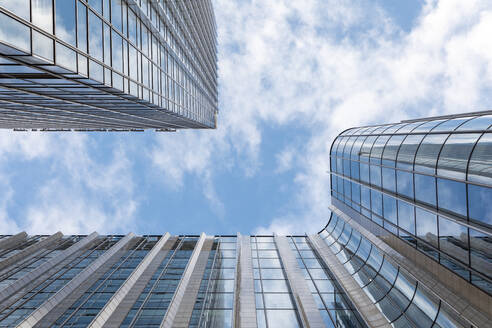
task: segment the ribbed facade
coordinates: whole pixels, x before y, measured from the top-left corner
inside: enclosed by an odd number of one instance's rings
[[[211,0],[182,1],[178,0],[57,0],[5,0],[0,2],[0,128],[73,129],[77,130],[112,129],[148,129],[171,130],[183,128],[215,128],[218,108],[216,26]]]
[[[95,233],[85,236],[65,236],[60,232],[50,236],[30,236],[25,233],[0,237],[0,327],[214,327],[275,328],[306,327],[457,328],[490,327],[492,322],[491,257],[492,113],[483,112],[458,116],[435,118],[347,130],[336,138],[331,149],[331,177],[332,203],[327,224],[318,234],[289,236],[191,235],[102,236]]]

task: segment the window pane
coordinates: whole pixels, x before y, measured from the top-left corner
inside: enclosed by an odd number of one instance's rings
[[[439,157],[437,173],[439,175],[460,179],[466,179],[466,170],[469,157],[473,147],[480,135],[478,134],[456,134],[449,137],[444,146]]]
[[[26,52],[30,52],[30,28],[11,18],[1,13],[0,14],[0,40],[10,44],[14,46],[18,49],[22,50]]]
[[[438,156],[443,144],[448,136],[448,134],[439,134],[437,135],[427,135],[423,140],[417,152],[415,160],[415,171],[425,172],[426,173],[435,174],[436,170],[436,165]]]
[[[265,304],[265,308],[269,308],[288,309],[293,308],[293,305],[290,294],[285,293],[287,294],[264,294]]]
[[[465,123],[458,128],[457,131],[470,130],[485,130],[492,125],[492,116],[490,115],[485,115],[487,116],[482,116],[474,118],[471,120]]]
[[[375,142],[376,138],[375,136],[369,136],[365,141],[360,151],[360,160],[365,162],[369,162],[369,158],[371,149],[374,142]]]
[[[32,33],[33,53],[37,55],[53,61],[54,55],[54,49],[53,40],[40,33],[33,31]]]
[[[399,148],[401,144],[405,137],[406,136],[399,135],[395,135],[397,136],[392,136],[388,141],[384,149],[382,157],[382,163],[386,165],[394,165],[398,151]]]
[[[414,158],[418,147],[423,137],[422,135],[408,135],[402,144],[398,153],[397,163],[397,167],[411,169],[413,169]]]
[[[371,160],[372,162],[375,158],[377,160],[381,159],[382,154],[384,149],[384,147],[390,136],[379,136],[375,143],[374,144],[371,151]],[[380,161],[376,161],[376,163],[380,163]]]
[[[398,222],[399,226],[411,234],[415,234],[415,226],[414,211],[414,207],[404,202],[400,201],[398,201]]]
[[[470,161],[468,171],[468,180],[472,181],[485,183],[492,184],[492,134],[484,134],[480,139],[476,145],[473,151]]]
[[[32,0],[32,23],[45,30],[50,33],[53,33],[53,16],[52,0]]]
[[[440,131],[452,131],[456,129],[456,127],[469,120],[471,118],[457,118],[459,119],[454,119],[446,121],[440,124],[433,129],[432,130],[433,132]]]
[[[270,328],[295,328],[300,327],[295,310],[266,310],[267,314],[268,326]]]
[[[382,182],[383,188],[389,190],[393,192],[396,192],[396,186],[395,171],[396,170],[384,167],[382,169]]]
[[[417,237],[423,240],[436,247],[438,247],[437,238],[438,240],[437,225],[437,216],[427,211],[423,210],[419,208],[416,208],[416,225]]]
[[[95,58],[101,61],[103,60],[103,51],[102,32],[103,34],[102,27],[102,23],[101,19],[97,17],[93,12],[89,12],[89,53]]]
[[[409,198],[413,198],[414,197],[413,188],[413,180],[412,173],[401,171],[397,171],[397,192],[400,194],[404,195]]]
[[[285,280],[264,280],[262,281],[263,287],[263,293],[268,293],[289,292],[288,287]]]
[[[383,195],[384,216],[385,219],[395,224],[396,226],[397,222],[396,200],[392,197],[385,195]]]
[[[471,266],[480,272],[492,277],[492,242],[491,238],[484,234],[474,230],[470,228],[470,240]]]
[[[282,269],[261,269],[261,275],[262,279],[285,279]]]
[[[377,165],[370,165],[370,175],[371,183],[372,185],[381,186],[381,167]]]
[[[75,26],[76,19],[75,18],[75,0],[66,0],[64,1],[56,1],[56,21],[55,32],[58,38],[76,47],[76,39],[75,35],[76,31]]]
[[[442,217],[439,217],[439,237],[440,249],[450,255],[464,263],[468,263],[468,233],[466,227],[451,221]]]
[[[438,203],[439,209],[442,209],[454,212],[463,216],[466,216],[466,191],[464,183],[443,179],[437,178],[438,194]]]
[[[436,185],[435,178],[431,176],[428,176],[417,174],[414,175],[415,183],[415,199],[418,201],[435,206],[436,204]]]
[[[351,158],[357,160],[359,159],[359,153],[362,145],[366,137],[364,136],[359,136],[353,146],[351,152]]]
[[[1,2],[1,6],[27,21],[30,21],[30,1],[28,0],[4,0],[2,1]],[[1,29],[0,29],[1,32],[3,30]]]
[[[469,212],[470,218],[492,226],[492,188],[483,187],[469,184],[468,187],[468,192]]]
[[[372,212],[380,216],[382,216],[382,197],[381,193],[374,190],[371,190],[371,196]]]

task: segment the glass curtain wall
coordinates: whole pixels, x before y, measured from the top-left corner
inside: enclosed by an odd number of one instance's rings
[[[332,196],[410,244],[491,295],[492,293],[492,206],[490,201],[492,194],[492,115],[483,115],[461,118],[424,121],[350,129],[344,132],[334,141],[331,151],[331,182]]]

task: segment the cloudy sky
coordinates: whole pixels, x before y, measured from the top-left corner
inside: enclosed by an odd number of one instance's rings
[[[181,131],[174,133],[52,133],[0,132],[0,232],[10,234],[24,229],[29,233],[88,233],[94,231],[101,233],[198,233],[300,233],[317,231],[327,222],[329,200],[328,151],[334,136],[350,126],[394,122],[409,118],[490,109],[492,104],[492,1],[425,0],[405,1],[383,0],[214,0],[219,38],[220,113],[217,130]]]

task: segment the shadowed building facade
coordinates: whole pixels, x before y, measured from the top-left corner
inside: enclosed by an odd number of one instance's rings
[[[185,128],[215,128],[217,111],[217,67],[216,26],[211,0],[182,1],[174,0],[153,1],[149,0],[5,0],[0,2],[0,128],[89,129],[149,129],[171,130]]]
[[[253,328],[328,327],[409,327],[417,328],[490,327],[492,310],[491,289],[492,112],[418,120],[386,125],[350,129],[339,135],[333,142],[330,155],[332,200],[331,213],[326,226],[318,234],[290,236],[244,236],[240,234],[228,236],[158,235],[102,235],[65,236],[60,232],[50,236],[20,234],[0,236],[0,327],[249,327]]]

